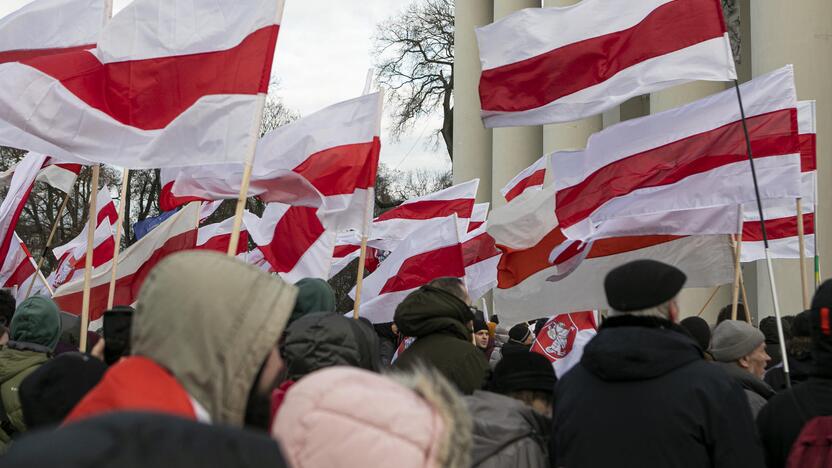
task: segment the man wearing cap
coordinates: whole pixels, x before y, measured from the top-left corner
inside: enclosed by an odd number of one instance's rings
[[[717,366],[722,367],[731,379],[735,380],[745,391],[752,413],[755,418],[768,399],[772,397],[775,392],[768,384],[763,381],[766,365],[770,359],[765,349],[765,337],[763,333],[745,321],[727,320],[719,324],[714,331],[711,342],[710,352]]]
[[[606,276],[604,284],[610,315],[600,328],[597,336],[586,345],[581,361],[559,380],[554,397],[555,412],[550,449],[551,465],[573,467],[633,467],[656,466],[692,467],[762,466],[763,460],[746,397],[738,384],[727,377],[723,370],[704,360],[702,348],[676,323],[680,314],[676,298],[686,280],[684,273],[672,266],[652,260],[637,260],[614,269]]]

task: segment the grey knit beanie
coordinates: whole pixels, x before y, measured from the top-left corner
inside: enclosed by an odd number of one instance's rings
[[[719,324],[714,331],[712,336],[709,350],[715,360],[721,362],[730,362],[735,361],[749,354],[761,344],[765,342],[765,336],[761,331],[744,321],[726,320]]]

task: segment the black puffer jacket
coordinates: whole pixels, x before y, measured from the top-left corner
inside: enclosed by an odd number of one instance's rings
[[[476,391],[473,395],[465,397],[465,401],[473,420],[472,468],[548,468],[547,444],[551,420],[535,411],[530,407],[518,400],[494,393],[483,391]]]
[[[621,316],[607,319],[595,338],[587,344],[581,362],[559,380],[555,390],[555,415],[550,450],[554,467],[740,467],[758,467],[763,465],[762,452],[755,436],[753,423],[745,395],[739,385],[729,379],[722,370],[703,360],[702,350],[679,326],[660,318]]]
[[[285,361],[288,379],[297,380],[306,375],[320,369],[339,365],[357,367],[377,372],[380,370],[379,341],[378,337],[372,328],[361,321],[352,319],[336,313],[312,313],[303,316],[295,321],[287,328],[281,348],[281,353]]]
[[[0,466],[7,468],[134,468],[158,467],[201,468],[279,468],[287,466],[277,443],[266,435],[222,426],[214,426],[156,413],[123,413],[110,414],[85,420],[57,430],[48,430],[30,433],[15,442],[8,453],[0,459]]]

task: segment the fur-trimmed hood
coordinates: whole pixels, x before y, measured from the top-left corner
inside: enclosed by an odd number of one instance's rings
[[[333,367],[310,374],[302,379],[290,389],[272,427],[272,435],[281,442],[288,460],[294,468],[325,466],[332,468],[360,466],[394,466],[398,468],[466,468],[470,467],[471,423],[464,402],[454,388],[436,371],[417,369],[411,372],[380,375],[356,368]]]

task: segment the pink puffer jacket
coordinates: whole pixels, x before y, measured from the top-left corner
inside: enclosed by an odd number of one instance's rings
[[[381,375],[350,367],[333,367],[310,374],[290,388],[272,428],[272,435],[281,442],[285,455],[293,468],[328,467],[393,467],[397,468],[470,467],[471,425],[464,404],[454,389],[437,373],[422,370],[409,374]]]

